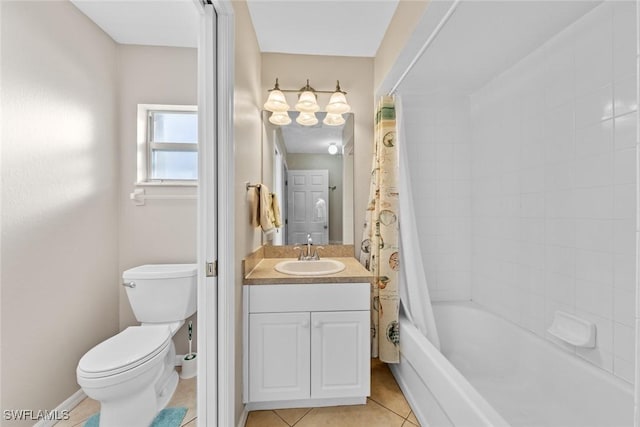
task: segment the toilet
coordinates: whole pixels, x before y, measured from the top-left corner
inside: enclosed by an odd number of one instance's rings
[[[80,359],[77,369],[77,381],[87,396],[100,402],[100,427],[148,427],[159,411],[165,407],[175,391],[178,381],[178,375],[175,369],[176,352],[172,337],[182,326],[187,318],[196,312],[197,278],[197,264],[158,264],[141,266],[126,270],[123,274],[124,285],[131,306],[140,326],[132,326],[92,348]]]

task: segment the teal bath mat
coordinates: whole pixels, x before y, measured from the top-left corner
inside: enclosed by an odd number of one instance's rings
[[[179,427],[187,412],[187,407],[169,407],[171,408],[166,408],[159,412],[155,419],[153,421],[150,427]],[[99,427],[99,413],[93,415],[85,422],[84,427]]]

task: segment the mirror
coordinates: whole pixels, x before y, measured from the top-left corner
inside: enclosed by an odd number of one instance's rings
[[[338,126],[323,125],[324,112],[317,112],[318,124],[311,126],[304,126],[295,122],[299,112],[290,111],[291,124],[281,126],[274,125],[269,122],[270,112],[264,110],[262,116],[264,129],[263,142],[262,181],[278,198],[282,220],[282,227],[269,236],[263,236],[263,245],[283,245],[306,244],[307,234],[311,234],[314,244],[322,245],[333,244],[353,244],[354,229],[353,176],[354,120],[353,113],[344,113],[345,123]],[[335,154],[330,154],[330,147]]]

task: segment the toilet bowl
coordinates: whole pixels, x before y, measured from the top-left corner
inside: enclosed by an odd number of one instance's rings
[[[178,375],[175,369],[176,352],[172,337],[184,323],[185,319],[195,312],[195,288],[196,265],[172,265],[144,266],[129,270],[123,274],[130,302],[139,321],[143,322],[141,326],[132,326],[92,348],[80,360],[76,371],[78,384],[88,396],[100,402],[100,427],[148,427],[160,410],[164,408],[171,398],[177,386]],[[136,291],[135,297],[129,294]]]

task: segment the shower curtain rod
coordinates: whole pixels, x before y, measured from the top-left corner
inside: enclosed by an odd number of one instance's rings
[[[441,30],[455,11],[458,5],[463,0],[454,0],[453,3],[436,27],[422,46],[409,65],[389,92],[389,96],[395,94],[399,86],[414,67],[438,35]]]

